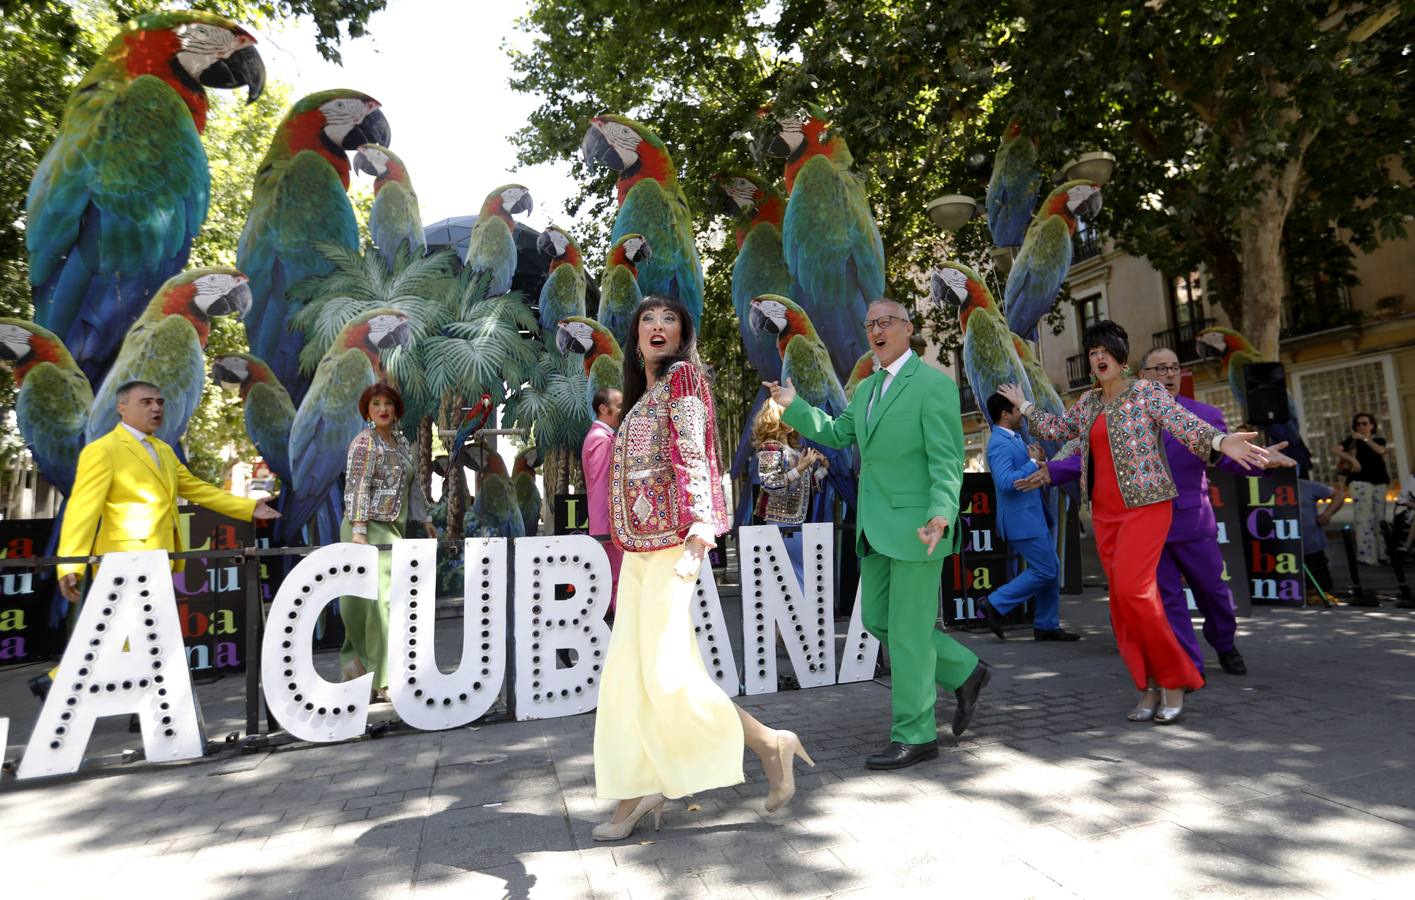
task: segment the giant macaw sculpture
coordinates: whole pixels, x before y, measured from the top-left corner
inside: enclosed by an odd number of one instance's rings
[[[960,263],[946,262],[931,274],[934,302],[946,304],[946,308],[957,307],[963,339],[962,356],[967,378],[986,420],[992,423],[986,409],[986,401],[1001,384],[1017,383],[1029,399],[1033,399],[1027,373],[1014,347],[1013,338],[986,284],[974,270]]]
[[[588,164],[605,166],[619,173],[616,186],[619,207],[611,235],[611,242],[630,234],[642,234],[652,247],[652,256],[638,264],[637,283],[643,294],[662,294],[678,298],[693,316],[695,326],[700,326],[703,303],[703,274],[693,234],[691,214],[672,159],[663,141],[644,125],[622,116],[605,114],[593,118],[582,142],[582,154]]]
[[[518,257],[514,236],[514,215],[533,211],[533,199],[526,187],[516,184],[507,184],[494,189],[485,197],[476,222],[471,232],[463,259],[465,276],[470,279],[485,279],[481,295],[483,299],[504,295],[510,291]]]
[[[855,173],[849,146],[817,107],[808,105],[805,109],[778,117],[778,131],[765,152],[785,159],[785,183],[788,199],[783,223],[782,242],[784,256],[793,280],[791,296],[811,319],[830,354],[836,376],[846,381],[856,360],[869,348],[861,324],[869,304],[885,295],[885,261],[882,240],[869,205],[863,180]]]
[[[160,286],[186,266],[193,240],[207,217],[211,178],[200,138],[208,108],[205,88],[248,88],[248,100],[254,101],[262,91],[266,74],[252,35],[232,21],[210,13],[182,10],[141,15],[126,24],[76,87],[63,112],[57,136],[35,170],[27,198],[25,235],[37,323],[60,337],[92,384],[107,374],[126,332]]]
[[[986,196],[986,207],[989,230],[997,247],[1016,247],[1022,244],[1033,213],[1033,209],[1043,180],[1037,164],[1037,138],[1024,132],[1020,120],[1014,119],[1008,123],[995,156]]]
[[[587,281],[579,248],[567,232],[555,226],[548,226],[541,234],[537,242],[537,249],[551,258],[549,272],[541,290],[539,302],[539,321],[542,338],[547,346],[553,345],[555,330],[559,321],[572,316],[584,316]]]
[[[310,94],[295,103],[278,128],[255,177],[251,209],[237,247],[237,267],[249,275],[255,304],[247,326],[251,352],[266,361],[297,405],[302,401],[310,379],[300,370],[299,355],[304,343],[304,333],[287,327],[296,310],[287,295],[288,289],[311,276],[327,274],[334,266],[317,248],[317,243],[332,243],[354,251],[359,247],[358,225],[347,192],[351,166],[346,154],[368,144],[388,145],[391,131],[377,101],[365,94],[344,88]]]
[[[587,381],[586,406],[591,419],[598,417],[592,401],[594,396],[602,387],[623,391],[623,353],[613,334],[602,324],[586,317],[571,317],[557,323],[556,344],[560,352],[580,354],[584,359],[584,368]]]
[[[89,412],[93,405],[93,393],[89,382],[63,343],[54,333],[30,321],[14,318],[0,318],[0,363],[11,369],[17,392],[14,408],[21,433],[44,479],[66,496],[71,492],[79,453],[85,443],[84,432]]]
[[[600,300],[596,319],[608,329],[620,346],[627,342],[633,313],[643,298],[638,282],[638,266],[652,258],[651,246],[643,235],[631,233],[618,238],[610,249],[600,281]]]
[[[1311,469],[1311,454],[1302,438],[1296,404],[1288,391],[1287,400],[1290,417],[1287,422],[1267,424],[1251,422],[1247,393],[1246,369],[1249,364],[1267,361],[1242,334],[1225,327],[1209,327],[1200,332],[1196,339],[1197,348],[1206,356],[1220,360],[1220,374],[1227,377],[1231,391],[1239,403],[1245,419],[1251,424],[1263,425],[1269,440],[1273,442],[1287,441],[1288,445],[1282,452],[1297,461],[1302,477],[1307,477]]]
[[[369,215],[368,227],[372,241],[391,272],[400,251],[415,257],[424,256],[427,247],[418,200],[406,166],[400,158],[386,147],[376,144],[366,144],[358,148],[353,164],[355,169],[375,177],[374,199]]]
[[[1028,227],[1021,249],[1009,272],[1004,291],[1005,302],[1004,309],[1009,330],[1030,341],[1038,340],[1037,324],[1051,307],[1070,269],[1073,252],[1072,238],[1077,229],[1078,219],[1096,215],[1101,209],[1101,185],[1084,180],[1073,180],[1062,184],[1050,193]]]

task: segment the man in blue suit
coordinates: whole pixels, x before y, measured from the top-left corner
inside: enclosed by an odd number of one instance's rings
[[[1035,595],[1034,638],[1040,641],[1076,641],[1082,636],[1061,629],[1059,619],[1059,562],[1054,545],[1049,514],[1039,490],[1021,490],[1014,485],[1034,474],[1040,465],[1017,432],[1023,414],[999,393],[987,398],[988,415],[994,423],[987,450],[989,466],[995,487],[997,512],[996,528],[999,535],[1026,560],[1026,569],[979,602],[978,606],[991,630],[1000,639],[1006,639],[1000,621],[1009,611]]]

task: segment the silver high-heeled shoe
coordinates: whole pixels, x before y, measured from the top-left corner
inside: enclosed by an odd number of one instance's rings
[[[625,839],[633,832],[642,818],[652,811],[654,818],[654,830],[659,831],[661,824],[661,817],[665,798],[660,793],[641,797],[632,812],[624,819],[617,822],[612,820],[595,826],[591,833],[595,841],[611,841]]]
[[[1183,700],[1184,693],[1180,691],[1180,706],[1170,706],[1166,703],[1162,702],[1159,708],[1155,713],[1153,719],[1156,725],[1167,725],[1175,723],[1181,719],[1184,713]]]
[[[1161,691],[1157,689],[1146,689],[1141,691],[1142,701],[1125,717],[1132,722],[1143,722],[1150,721],[1156,718],[1156,712],[1161,702]],[[1154,701],[1146,704],[1145,699],[1150,695],[1154,695]]]
[[[799,738],[795,733],[785,730],[777,730],[776,735],[777,762],[780,769],[780,782],[770,790],[764,807],[768,813],[773,812],[791,800],[795,793],[794,762],[798,756],[813,768],[815,763],[804,749]]]

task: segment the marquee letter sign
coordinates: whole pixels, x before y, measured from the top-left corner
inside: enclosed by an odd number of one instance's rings
[[[312,652],[314,631],[321,611],[330,602],[342,596],[354,598],[343,602],[378,602],[378,552],[374,546],[340,543],[315,550],[288,574],[272,604],[262,646],[261,675],[265,698],[277,722],[294,737],[315,742],[334,742],[361,736],[365,730],[373,673],[368,673],[348,682],[328,682],[314,668]]]
[[[830,524],[814,523],[802,527],[804,589],[797,581],[779,529],[775,525],[747,526],[739,529],[740,550],[743,560],[743,634],[746,693],[750,695],[777,691],[776,636],[779,626],[797,679],[802,688],[834,684],[835,660],[833,610],[833,549]]]
[[[864,628],[862,621],[862,588],[858,585],[849,627],[846,637],[837,681],[841,684],[873,680],[880,646],[880,642]]]
[[[106,554],[86,599],[17,773],[21,779],[77,772],[96,720],[102,716],[138,714],[146,759],[156,762],[202,757],[205,738],[191,686],[172,586],[170,563],[165,550]]]
[[[505,636],[507,581],[507,543],[504,538],[470,539],[465,541],[463,641],[459,667],[449,675],[439,671],[435,654],[436,602],[435,597],[436,541],[427,539],[397,541],[393,548],[390,608],[389,694],[400,717],[410,726],[425,730],[453,729],[478,719],[491,707],[500,693],[506,667]]]
[[[700,652],[709,675],[730,698],[740,694],[740,681],[710,562],[704,559],[698,578],[691,606],[692,619]]]
[[[608,606],[611,580],[607,556],[598,541],[585,535],[522,538],[515,541],[515,711],[517,720],[559,717],[592,710],[596,707],[601,673],[611,631],[603,619]]]

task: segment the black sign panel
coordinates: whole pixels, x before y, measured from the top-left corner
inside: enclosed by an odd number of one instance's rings
[[[1214,500],[1216,514],[1222,505],[1224,514],[1220,521],[1220,537],[1233,545],[1224,549],[1226,572],[1240,572],[1246,574],[1247,592],[1252,603],[1302,605],[1305,601],[1300,511],[1296,468],[1272,469],[1262,477],[1243,477],[1211,472],[1211,479],[1219,486]],[[1247,607],[1240,605],[1240,614],[1247,614]],[[1242,592],[1234,590],[1236,602]]]
[[[56,657],[62,652],[66,631],[62,620],[50,628],[52,601],[56,593],[54,571],[50,566],[39,569],[8,568],[0,571],[0,666],[23,664]],[[0,521],[0,557],[7,559],[38,558],[51,554],[48,546],[55,519],[20,519]]]
[[[942,583],[943,615],[945,624],[950,627],[969,628],[985,627],[976,603],[1019,572],[1025,563],[1014,554],[1009,554],[1006,543],[998,536],[996,528],[996,495],[991,475],[987,473],[964,473],[960,504],[961,552],[945,559]],[[1034,600],[1029,599],[1003,617],[1005,625],[1030,625],[1034,615]]]

